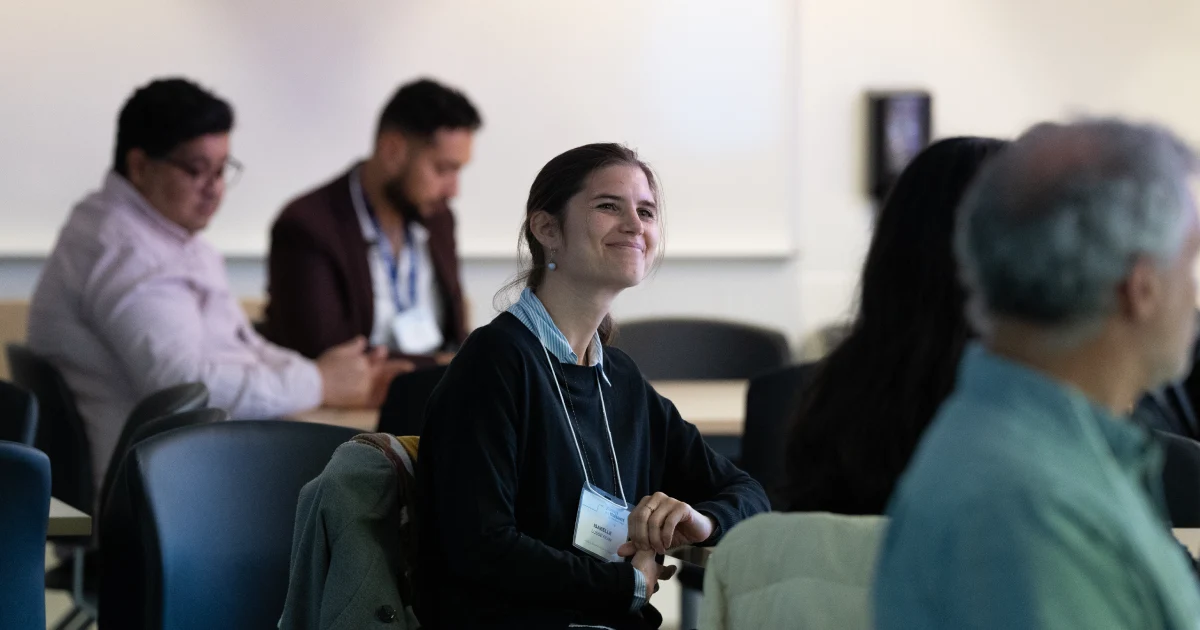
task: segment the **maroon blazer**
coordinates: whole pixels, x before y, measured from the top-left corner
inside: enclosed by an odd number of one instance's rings
[[[260,332],[271,341],[314,359],[331,347],[361,335],[369,339],[374,321],[374,296],[368,260],[369,242],[364,238],[351,197],[348,171],[331,182],[292,201],[283,210],[272,227],[268,267],[268,302]],[[465,339],[464,310],[455,237],[455,218],[447,207],[424,222],[429,234],[428,246],[443,310],[441,326],[447,350],[455,350]],[[407,357],[424,364],[433,362],[427,357]]]

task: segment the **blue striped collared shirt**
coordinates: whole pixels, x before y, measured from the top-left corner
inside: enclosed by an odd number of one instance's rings
[[[526,326],[539,340],[551,355],[563,363],[579,364],[579,355],[574,352],[565,336],[555,323],[541,301],[533,292],[531,288],[526,287],[521,293],[519,300],[506,310],[512,314]],[[589,348],[589,365],[600,368],[600,374],[606,384],[612,386],[603,368],[603,349],[599,335],[595,333]]]

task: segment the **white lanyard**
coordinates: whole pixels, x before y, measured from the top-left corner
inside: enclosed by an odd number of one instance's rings
[[[568,410],[563,392],[554,369],[554,364],[543,342],[543,349],[551,370],[551,374],[556,386],[567,423],[572,435],[573,439],[585,478],[588,483],[592,483],[583,456],[581,446]],[[628,502],[625,497],[616,453],[607,416],[606,407],[598,373],[596,375],[596,381],[607,435],[619,492],[623,502],[628,506]]]

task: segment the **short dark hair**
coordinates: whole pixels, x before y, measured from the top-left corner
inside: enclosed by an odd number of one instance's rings
[[[421,79],[400,87],[384,108],[380,116],[377,132],[377,136],[387,130],[397,130],[403,133],[427,139],[440,129],[466,129],[473,132],[482,126],[482,120],[477,110],[463,93],[428,79]]]
[[[225,101],[194,83],[182,78],[156,79],[139,88],[124,104],[119,115],[113,169],[123,176],[128,176],[127,153],[137,147],[151,157],[164,157],[179,145],[204,135],[229,132],[233,128],[234,116],[231,106]]]

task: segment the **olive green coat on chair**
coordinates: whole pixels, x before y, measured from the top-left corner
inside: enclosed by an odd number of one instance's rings
[[[323,473],[302,489],[298,502],[292,549],[288,592],[279,627],[284,630],[309,630],[414,629],[420,627],[411,609],[410,569],[411,533],[407,498],[411,493],[418,438],[400,438],[378,433],[360,435],[337,448]]]

